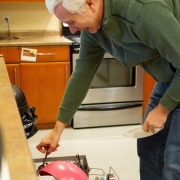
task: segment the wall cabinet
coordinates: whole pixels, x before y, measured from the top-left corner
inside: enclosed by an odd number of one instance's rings
[[[34,106],[36,109],[36,113],[38,117],[37,121],[37,125],[38,129],[46,129],[53,128],[55,123],[58,110],[61,101],[68,81],[70,76],[71,69],[70,68],[70,46],[42,46],[37,47],[29,47],[27,48],[37,49],[37,55],[36,62],[24,61],[20,60],[20,56],[22,48],[0,48],[0,54],[3,54],[6,64],[11,83],[15,84],[22,89],[26,97],[29,106]],[[12,58],[8,58],[7,53],[11,54],[14,50],[14,49],[18,49],[17,56],[13,59],[15,59],[17,63],[13,63]]]

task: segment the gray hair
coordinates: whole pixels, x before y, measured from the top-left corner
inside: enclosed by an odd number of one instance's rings
[[[62,6],[71,13],[78,13],[80,14],[84,12],[86,8],[86,0],[46,0],[45,2],[46,6],[50,13],[54,14],[54,10],[57,5],[61,3],[62,3]]]

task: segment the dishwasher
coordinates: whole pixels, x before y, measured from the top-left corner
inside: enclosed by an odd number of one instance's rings
[[[44,168],[54,162],[58,162],[56,161],[63,162],[68,162],[72,163],[78,167],[82,170],[83,170],[86,175],[88,180],[120,180],[118,175],[117,174],[110,165],[109,170],[109,171],[107,174],[103,169],[99,168],[90,168],[88,164],[87,159],[85,155],[80,155],[78,154],[74,156],[55,157],[51,157],[47,158]],[[50,172],[46,174],[42,175],[38,172],[38,167],[43,164],[42,163],[44,160],[44,158],[41,158],[37,159],[33,159],[34,164],[37,172],[38,180],[61,180],[63,179],[58,179],[58,177],[55,177],[53,173]],[[76,180],[75,178],[71,179],[65,178],[65,180]],[[61,173],[61,170],[59,170],[59,171],[55,173]],[[80,180],[85,180],[83,179],[77,179]],[[41,169],[42,171],[44,170],[42,169]]]

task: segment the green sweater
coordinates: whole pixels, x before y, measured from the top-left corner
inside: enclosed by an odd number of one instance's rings
[[[180,0],[104,0],[104,16],[102,28],[96,33],[92,34],[84,30],[81,34],[81,45],[79,58],[76,61],[76,66],[68,84],[63,100],[60,107],[57,119],[66,123],[70,123],[73,116],[86,95],[88,91],[93,78],[102,60],[105,50],[122,62],[123,65],[127,67],[131,67],[139,65],[157,81],[160,82],[171,82],[171,84],[163,96],[160,101],[165,108],[172,110],[180,103]]]

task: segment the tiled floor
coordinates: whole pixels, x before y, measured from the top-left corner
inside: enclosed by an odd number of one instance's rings
[[[111,166],[118,176],[120,180],[139,180],[139,160],[137,155],[136,144],[136,139],[124,138],[122,135],[123,132],[136,126],[135,124],[130,126],[122,126],[112,127],[96,128],[80,129],[66,128],[61,137],[60,146],[57,152],[52,153],[49,157],[74,156],[77,154],[82,155],[86,155],[87,160],[90,168],[98,168],[103,169],[106,174],[109,173],[109,167]],[[40,142],[41,138],[45,136],[51,130],[39,130],[38,133],[29,139],[28,142],[33,159],[39,158],[43,158],[45,156],[36,150],[36,145]],[[90,176],[90,180],[94,180],[95,178],[94,176]]]

